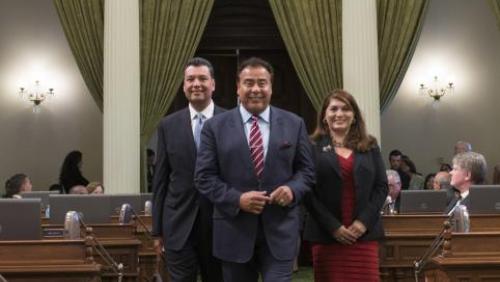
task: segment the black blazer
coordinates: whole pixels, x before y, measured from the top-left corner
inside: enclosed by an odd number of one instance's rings
[[[334,150],[329,141],[323,140],[314,146],[316,169],[316,185],[306,197],[305,204],[309,212],[304,233],[304,238],[309,241],[321,243],[331,243],[336,242],[331,232],[341,227],[342,209],[341,211],[342,188],[341,170]],[[387,178],[384,164],[378,147],[365,152],[353,151],[354,157],[354,167],[355,205],[352,218],[359,220],[367,227],[367,231],[359,240],[375,240],[383,238],[384,234],[380,213],[388,193]],[[323,150],[327,145],[331,145],[331,150]]]
[[[189,108],[187,107],[162,119],[158,128],[158,151],[153,183],[153,235],[158,236],[162,235],[164,239],[164,244],[167,249],[180,250],[186,242],[192,229],[199,212],[200,215],[199,224],[211,225],[211,219],[213,208],[209,201],[200,195],[194,186],[194,173],[197,153],[192,130]],[[225,110],[215,105],[214,116]]]

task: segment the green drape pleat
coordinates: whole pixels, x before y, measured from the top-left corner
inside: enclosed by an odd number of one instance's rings
[[[489,2],[494,13],[497,19],[497,23],[499,29],[500,27],[500,0],[489,0]]]
[[[183,69],[186,62],[194,55],[204,30],[215,0],[141,0],[141,107],[140,111],[141,121],[141,184],[144,191],[146,180],[145,151],[147,143],[154,132],[160,119],[164,116],[176,95],[183,78]]]
[[[380,109],[382,111],[388,107],[395,96],[405,75],[412,57],[419,38],[429,0],[377,0],[378,31],[379,63],[380,99]]]
[[[329,91],[336,88],[342,88],[342,28],[341,24],[342,6],[342,0],[269,0],[270,5],[280,32],[299,78],[315,109],[320,109],[322,100]]]
[[[54,0],[54,4],[71,50],[84,81],[90,93],[100,110],[103,111],[103,56],[104,24],[104,0]]]

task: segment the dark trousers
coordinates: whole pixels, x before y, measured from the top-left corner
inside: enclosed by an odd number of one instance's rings
[[[207,222],[199,213],[196,220],[192,231],[184,247],[180,250],[170,250],[166,245],[166,252],[167,268],[171,282],[196,282],[199,271],[203,282],[222,282],[222,271],[220,261],[212,256],[212,233],[210,221]]]
[[[294,260],[277,260],[272,254],[270,250],[261,227],[262,226],[259,222],[259,230],[253,256],[248,263],[222,262],[222,267],[224,282],[257,282],[258,280],[259,272],[262,276],[262,282],[291,282],[292,280],[293,264]]]

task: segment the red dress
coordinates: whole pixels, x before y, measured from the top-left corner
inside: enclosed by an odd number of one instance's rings
[[[312,249],[315,282],[348,282],[361,281],[366,282],[379,281],[378,241],[357,241],[354,245],[343,245],[339,243],[327,244],[314,244]],[[346,227],[350,226],[353,221],[353,212],[356,200],[355,197],[353,172],[354,164],[354,152],[347,158],[337,155],[342,175],[342,224]]]

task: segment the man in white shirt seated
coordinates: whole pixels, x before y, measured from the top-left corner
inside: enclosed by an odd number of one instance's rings
[[[445,212],[448,214],[452,211],[454,207],[460,204],[464,205],[469,208],[470,201],[468,198],[469,190],[472,185],[480,184],[484,183],[487,171],[487,166],[486,161],[483,155],[475,152],[467,152],[456,155],[453,159],[453,168],[451,172],[451,185],[461,194],[456,199],[450,202]]]

